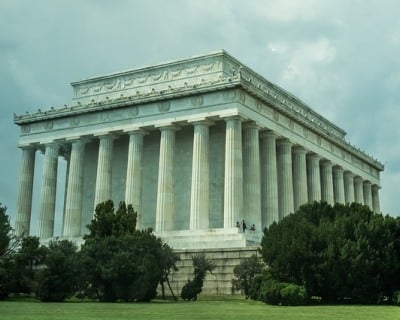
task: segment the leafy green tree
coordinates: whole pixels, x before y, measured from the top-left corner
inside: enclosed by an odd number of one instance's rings
[[[182,288],[181,293],[181,298],[185,300],[193,301],[197,301],[197,296],[201,293],[205,277],[208,272],[212,273],[215,268],[213,261],[207,259],[204,254],[198,254],[192,257],[194,269],[193,276],[193,280],[189,280]]]
[[[19,244],[19,239],[13,234],[13,230],[10,224],[9,217],[6,213],[7,208],[0,203],[0,300],[4,299],[12,292],[11,274],[10,274],[13,267],[13,256],[15,253],[15,251]]]
[[[331,206],[323,202],[301,206],[297,212],[282,219],[279,223],[275,223],[265,230],[262,242],[262,255],[264,260],[270,268],[271,274],[276,281],[291,283],[305,286],[308,296],[319,296],[326,302],[379,303],[392,297],[394,292],[400,288],[400,219],[373,213],[367,206],[354,203],[350,205],[338,204]]]
[[[42,301],[53,302],[60,302],[72,296],[77,291],[79,283],[81,271],[79,258],[77,260],[77,247],[71,241],[63,240],[52,240],[49,244],[42,266],[37,273],[37,280],[36,297]]]
[[[17,252],[13,255],[12,263],[9,268],[9,272],[11,291],[15,293],[24,293],[29,294],[35,291],[36,286],[37,288],[36,275],[37,271],[40,269],[43,263],[47,252],[47,248],[40,245],[39,238],[37,237],[29,236],[21,239],[21,246]]]
[[[85,272],[84,286],[81,295],[97,298],[102,301],[115,301],[119,300],[130,301],[149,301],[155,297],[158,283],[164,281],[171,269],[175,268],[176,258],[171,249],[158,238],[153,235],[150,230],[136,231],[136,214],[131,206],[127,206],[122,201],[115,212],[113,201],[107,201],[97,206],[95,216],[88,228],[90,233],[85,236],[86,240],[81,250],[81,257]]]
[[[236,266],[233,271],[235,277],[232,281],[233,286],[234,290],[243,290],[243,291],[247,300],[250,296],[251,288],[253,284],[254,280],[256,276],[261,274],[265,266],[262,261],[257,255],[253,254],[252,256],[246,259],[242,260],[240,264]]]

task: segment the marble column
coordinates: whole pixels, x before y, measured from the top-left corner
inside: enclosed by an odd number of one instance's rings
[[[78,139],[71,142],[71,151],[68,168],[68,179],[65,204],[65,211],[62,235],[66,237],[77,237],[81,235],[82,208],[83,188],[84,160],[85,140],[83,139]]]
[[[174,167],[175,135],[176,127],[172,126],[166,126],[160,128],[161,133],[160,142],[159,168],[158,175],[157,199],[156,212],[156,232],[160,232],[173,230],[174,222],[173,220],[174,216],[174,204],[175,190]]]
[[[107,201],[112,199],[112,169],[113,147],[115,137],[111,135],[103,135],[99,137],[100,141],[99,144],[98,159],[96,181],[95,192],[94,209],[100,203]]]
[[[279,140],[277,146],[277,161],[278,183],[278,192],[279,218],[281,219],[289,214],[294,212],[293,182],[292,169],[292,154],[291,156],[292,143],[286,139],[284,140]]]
[[[380,213],[380,208],[379,191],[380,187],[379,186],[374,184],[371,188],[372,197],[372,201],[373,211],[377,213]]]
[[[43,162],[42,184],[41,189],[40,201],[38,233],[39,238],[48,238],[53,236],[54,230],[55,209],[56,197],[57,174],[59,145],[52,143],[45,146],[45,154]]]
[[[136,228],[141,230],[142,220],[141,200],[142,190],[142,169],[143,147],[143,139],[146,132],[142,130],[135,130],[129,132],[128,155],[126,177],[125,200],[126,205],[132,205],[133,209],[137,212],[137,219]]]
[[[335,203],[339,203],[343,204],[345,203],[344,174],[344,169],[338,166],[334,166],[333,169],[333,179],[334,195],[334,199]]]
[[[344,185],[345,199],[345,204],[352,203],[355,201],[354,180],[354,174],[348,171],[344,172]]]
[[[361,177],[357,176],[354,178],[355,202],[362,204],[364,204],[363,185],[363,181]]]
[[[271,131],[265,131],[261,133],[261,159],[262,157],[261,166],[261,189],[262,197],[261,195],[262,205],[262,228],[269,226],[274,222],[279,222],[279,216],[278,193],[277,173],[276,150],[276,140],[277,136]]]
[[[371,182],[369,181],[364,181],[363,186],[363,194],[364,204],[368,206],[371,210],[373,210],[372,193],[371,186],[372,188]]]
[[[320,169],[319,160],[320,162],[320,157],[316,154],[309,154],[307,158],[307,175],[308,195],[308,199],[309,203],[313,203],[316,201],[321,201],[321,188]]]
[[[22,159],[20,173],[20,181],[18,192],[18,198],[16,207],[15,230],[17,236],[20,237],[25,236],[29,236],[30,228],[31,213],[32,203],[32,197],[34,176],[35,160],[35,153],[36,151],[34,147],[23,147],[22,150]]]
[[[236,222],[243,217],[243,179],[242,156],[242,120],[238,117],[225,118],[226,124],[225,151],[225,166],[224,189],[224,228],[231,228],[236,226]]]
[[[212,122],[204,121],[194,122],[193,152],[192,161],[191,199],[190,200],[190,221],[189,226],[190,230],[207,229],[209,226],[209,127]]]
[[[307,151],[303,148],[299,146],[292,148],[293,166],[293,181],[294,203],[294,209],[296,210],[302,205],[308,203],[307,182],[306,159],[306,155]]]
[[[244,198],[243,203],[245,220],[249,227],[254,224],[257,231],[261,231],[262,226],[261,215],[261,196],[260,167],[259,136],[259,126],[254,123],[245,123],[243,126],[243,196]]]
[[[321,164],[320,168],[321,178],[321,200],[326,201],[328,204],[333,205],[334,203],[334,198],[333,179],[332,164],[331,162],[327,160],[323,160],[320,164]]]

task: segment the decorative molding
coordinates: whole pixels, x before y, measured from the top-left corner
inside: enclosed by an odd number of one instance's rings
[[[160,112],[165,112],[169,111],[171,106],[171,102],[169,101],[162,101],[158,103],[158,108]]]
[[[54,125],[54,121],[52,120],[48,120],[50,121],[46,121],[44,124],[44,129],[48,130],[52,130]]]
[[[201,95],[197,95],[190,98],[190,99],[192,106],[196,106],[197,107],[203,105],[204,101],[204,97]]]
[[[70,120],[70,123],[71,127],[75,127],[79,125],[80,123],[80,118],[78,116],[74,116],[76,117],[72,117]]]

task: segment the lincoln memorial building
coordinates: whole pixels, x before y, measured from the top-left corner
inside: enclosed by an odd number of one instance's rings
[[[323,200],[330,204],[358,202],[366,205],[376,212],[380,212],[379,198],[381,163],[345,140],[346,132],[317,113],[299,99],[247,67],[224,51],[149,67],[91,78],[72,83],[73,99],[69,105],[14,116],[14,121],[20,128],[19,146],[22,158],[15,221],[16,232],[20,235],[29,235],[31,217],[37,217],[37,231],[31,233],[45,240],[53,237],[56,215],[62,221],[61,238],[79,241],[87,231],[86,225],[92,220],[96,204],[112,199],[117,207],[120,200],[130,204],[138,212],[138,228],[152,228],[156,234],[176,249],[254,248],[260,242],[263,228],[292,213],[303,204]],[[65,190],[57,190],[58,163],[66,160]],[[42,162],[42,170],[35,170],[35,160],[40,157]],[[245,220],[247,227],[246,233],[235,225]],[[63,209],[56,212],[56,199],[63,204]],[[40,181],[38,190],[33,188],[34,181]],[[38,199],[37,206],[32,206],[32,198]],[[65,195],[62,200],[55,193]]]

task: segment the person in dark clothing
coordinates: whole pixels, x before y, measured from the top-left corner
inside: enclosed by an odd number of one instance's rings
[[[242,225],[243,233],[245,233],[245,231],[247,228],[245,221],[246,220],[242,220]]]

